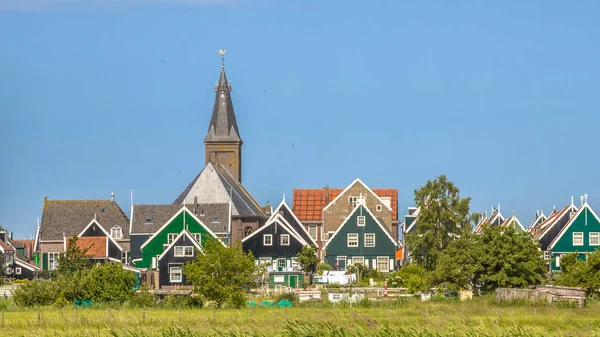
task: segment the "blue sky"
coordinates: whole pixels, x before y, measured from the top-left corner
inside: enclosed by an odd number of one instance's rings
[[[134,203],[171,203],[204,165],[203,142],[214,99],[213,86],[220,72],[219,49],[227,49],[226,64],[240,131],[243,141],[243,183],[259,202],[277,204],[285,192],[290,200],[292,188],[344,187],[358,177],[372,187],[399,188],[400,215],[412,204],[413,190],[442,173],[457,184],[463,196],[472,196],[472,210],[482,212],[500,203],[505,217],[515,212],[527,226],[537,210],[562,207],[587,192],[591,206],[600,205],[600,175],[596,173],[598,137],[600,76],[597,14],[600,6],[597,1],[392,1],[158,0],[152,1],[0,0],[0,223],[24,238],[34,233],[45,195],[50,199],[107,199],[112,190],[124,210],[129,211],[129,190],[134,189]]]

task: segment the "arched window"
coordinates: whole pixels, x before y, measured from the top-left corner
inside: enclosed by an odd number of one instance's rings
[[[246,228],[245,226],[244,233],[244,237],[246,237],[252,233],[252,231],[253,231],[251,226],[247,226]]]

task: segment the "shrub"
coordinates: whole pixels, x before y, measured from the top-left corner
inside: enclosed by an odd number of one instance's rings
[[[60,294],[60,288],[57,283],[50,280],[37,280],[25,283],[18,288],[14,290],[13,299],[16,305],[22,307],[29,307],[50,305],[54,303]]]
[[[108,263],[103,265],[94,267],[87,275],[86,289],[89,296],[93,301],[107,303],[109,302],[122,303],[132,298],[134,294],[134,289],[135,277],[132,272],[123,269],[121,265],[117,263]]]
[[[317,273],[320,275],[322,275],[325,270],[329,271],[333,270],[333,267],[330,265],[326,263],[320,263],[317,268]]]
[[[63,296],[61,294],[55,301],[52,306],[61,309],[69,305],[69,301]]]
[[[279,301],[284,300],[286,300],[292,303],[296,303],[298,302],[298,298],[293,294],[291,293],[287,293],[289,294],[282,294],[277,297],[275,301],[275,303],[279,303]]]
[[[245,294],[241,291],[236,291],[231,294],[229,304],[235,308],[241,308],[245,305],[246,299],[247,301]]]
[[[139,308],[146,308],[155,305],[155,300],[153,295],[149,292],[147,288],[144,288],[139,292],[129,299],[128,304],[130,307]]]

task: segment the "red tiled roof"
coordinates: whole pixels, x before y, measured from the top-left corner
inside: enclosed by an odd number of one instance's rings
[[[77,246],[81,249],[85,249],[89,248],[86,254],[87,255],[94,258],[107,258],[106,249],[106,236],[96,236],[94,237],[79,237],[77,241]]]
[[[0,245],[4,251],[14,251],[13,247],[10,246],[10,245],[3,243],[5,242],[0,241]]]
[[[292,209],[300,221],[322,221],[323,214],[322,212],[329,202],[333,201],[344,189],[339,188],[337,189],[329,189],[329,197],[326,201],[326,189],[293,189]],[[374,193],[380,197],[390,197],[391,208],[393,212],[392,217],[393,222],[398,220],[398,189],[372,189]]]
[[[24,256],[28,259],[32,259],[33,257],[34,244],[34,240],[22,239],[18,239],[16,240],[12,240],[12,243],[15,247],[20,248],[25,248],[25,252]]]

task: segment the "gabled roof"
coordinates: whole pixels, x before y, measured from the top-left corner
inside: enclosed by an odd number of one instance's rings
[[[569,215],[570,211],[577,211],[577,207],[572,204],[570,204],[560,211],[558,212],[553,212],[551,216],[545,221],[540,225],[541,232],[538,238],[539,239],[543,238],[550,230],[555,224],[559,223],[562,218]]]
[[[171,250],[175,246],[182,236],[186,236],[195,247],[202,253],[204,253],[204,251],[202,247],[191,235],[187,230],[183,230],[172,242],[163,252],[158,258],[158,260],[161,260],[167,252]]]
[[[176,204],[193,204],[196,197],[198,203],[227,203],[231,202],[233,215],[255,216],[263,218],[267,217],[263,209],[240,183],[235,179],[220,165],[208,162],[204,168],[192,181],[173,203]]]
[[[474,233],[478,233],[481,232],[483,225],[487,225],[486,224],[494,226],[501,225],[505,222],[505,219],[500,212],[499,209],[493,209],[492,213],[489,218],[485,213],[473,231]]]
[[[273,218],[278,215],[281,215],[289,224],[305,241],[314,245],[318,247],[317,242],[311,237],[306,228],[296,216],[292,210],[287,204],[284,197],[282,201],[272,213],[271,218]]]
[[[382,205],[383,205],[391,211],[393,212],[393,210],[390,206],[386,205],[380,197],[375,193],[363,182],[358,178],[357,178],[350,184],[340,193],[331,201],[327,204],[323,210],[324,211],[327,209],[337,201],[342,195],[356,184],[359,184],[379,200]]]
[[[240,137],[231,97],[231,86],[227,80],[224,65],[221,71],[219,82],[215,88],[215,98],[213,110],[207,134],[204,140],[205,142],[242,142]]]
[[[417,209],[413,211],[409,209],[409,214],[405,216],[411,217],[415,218],[414,219],[405,230],[406,233],[408,233],[416,226],[419,213],[420,213],[420,208],[415,208]],[[411,211],[413,212],[411,213],[410,213]]]
[[[473,231],[475,233],[479,233],[481,230],[483,225],[487,223],[488,218],[487,216],[487,212],[483,214],[482,217],[476,226]]]
[[[323,248],[325,250],[329,243],[332,242],[335,237],[348,222],[353,216],[357,211],[366,211],[374,220],[379,226],[382,230],[395,245],[397,244],[397,240],[394,239],[390,233],[387,227],[372,213],[367,206],[359,203],[357,205],[349,214],[344,220],[325,244]]]
[[[106,238],[116,245],[119,250],[123,251],[123,249],[120,244],[119,244],[113,239],[105,228],[95,219],[93,219],[77,236],[79,237],[78,241],[82,239],[82,236],[88,228],[95,225],[104,233]],[[68,240],[69,237],[65,237],[65,240]]]
[[[119,206],[116,201],[106,200],[47,200],[45,197],[41,222],[38,233],[40,241],[51,240],[58,240],[62,241],[64,236],[71,237],[78,234],[89,224],[92,219],[96,218],[99,223],[108,228],[115,226],[121,227],[123,231],[123,239],[129,239],[129,219]]]
[[[553,240],[548,247],[549,250],[553,249],[555,245],[573,223],[578,216],[585,210],[587,209],[596,219],[600,224],[600,219],[598,216],[589,205],[586,201],[569,220],[565,226],[563,227],[559,233]]]
[[[543,212],[543,211],[539,213],[536,213],[536,217],[531,224],[527,230],[530,232],[546,220],[547,218]]]
[[[524,227],[515,215],[513,215],[505,220],[502,224],[501,226],[504,227],[509,227],[512,222],[516,222],[517,225],[521,228],[524,233],[526,230]]]
[[[244,242],[248,240],[259,233],[273,225],[278,226],[284,229],[294,237],[298,241],[303,245],[307,246],[309,243],[305,241],[297,231],[287,222],[283,216],[277,214],[271,218],[262,226],[258,229],[247,236],[241,241]]]
[[[20,267],[25,268],[31,271],[40,271],[41,269],[26,261],[17,257],[15,260],[15,263],[20,266]]]
[[[331,201],[338,197],[344,190],[340,188],[327,188],[301,189],[293,189],[292,210],[302,222],[321,221],[323,220],[323,210],[329,203]],[[380,198],[390,198],[390,202],[392,210],[392,221],[398,221],[398,189],[379,189],[375,188],[371,190]]]
[[[10,244],[4,243],[4,242],[0,240],[0,252],[4,253],[5,252],[14,252],[15,250]]]
[[[175,214],[181,210],[182,204],[165,204],[163,205],[134,205],[132,210],[131,221],[131,234],[150,234],[154,233],[168,221]],[[194,215],[200,219],[214,232],[219,233],[228,231],[230,226],[231,216],[228,203],[207,203],[202,204],[187,204],[185,205]],[[225,230],[222,229],[225,225]]]

